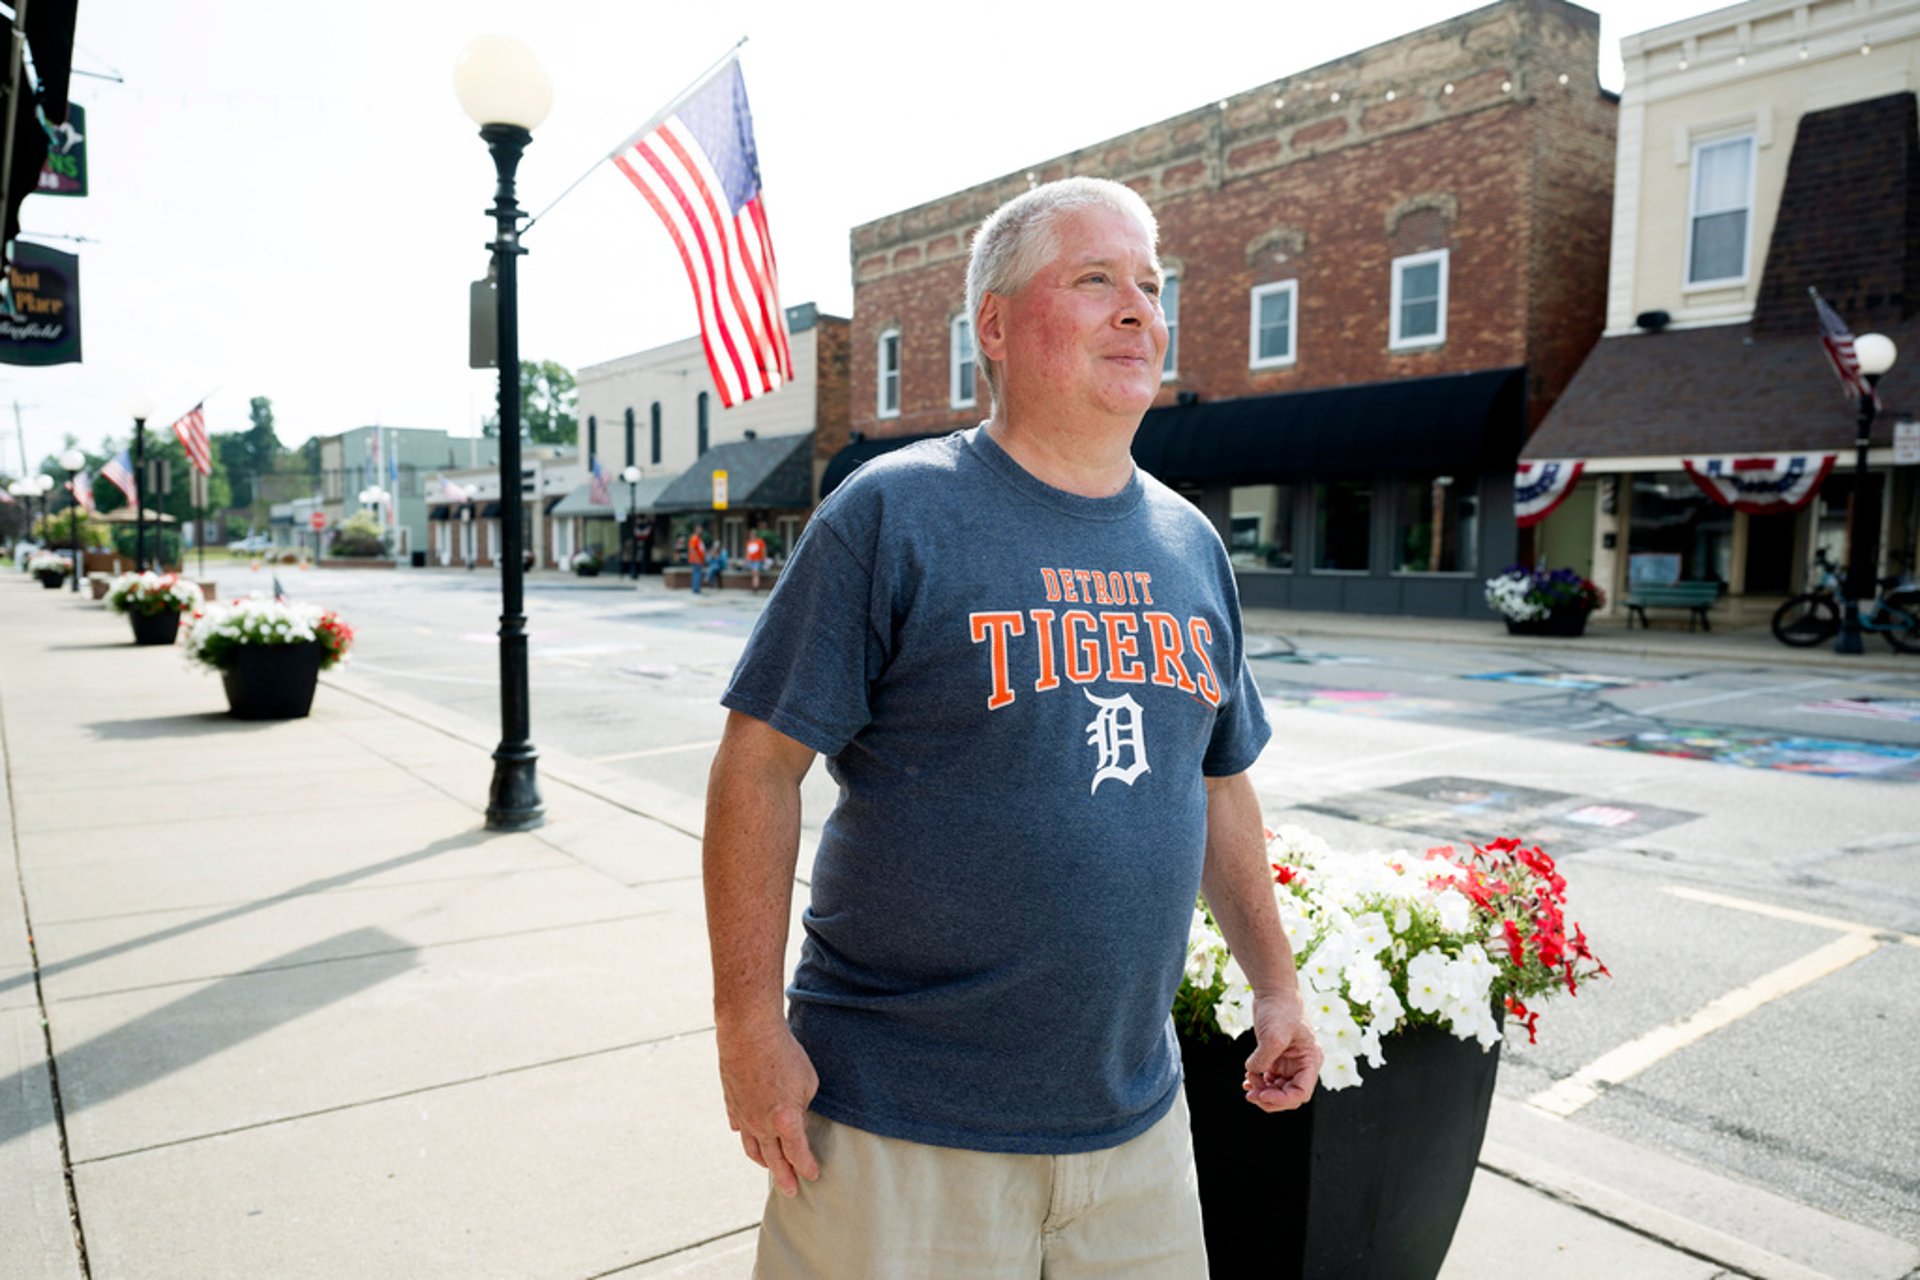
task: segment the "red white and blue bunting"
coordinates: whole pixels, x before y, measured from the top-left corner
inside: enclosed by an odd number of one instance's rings
[[[1777,513],[1800,508],[1811,500],[1834,465],[1837,455],[1830,453],[1737,457],[1699,457],[1682,459],[1683,467],[1696,483],[1715,502],[1751,514]]]
[[[1531,526],[1543,520],[1569,496],[1584,467],[1583,461],[1518,462],[1515,479],[1515,522],[1521,527]]]

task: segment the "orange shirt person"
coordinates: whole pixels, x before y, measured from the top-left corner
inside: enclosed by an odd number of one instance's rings
[[[691,591],[696,594],[700,594],[708,557],[701,529],[697,527],[690,533],[687,542],[687,558],[692,569],[691,580]]]
[[[751,573],[751,589],[755,591],[759,590],[761,573],[767,562],[768,556],[766,543],[759,530],[754,528],[751,532],[745,544],[745,558]]]

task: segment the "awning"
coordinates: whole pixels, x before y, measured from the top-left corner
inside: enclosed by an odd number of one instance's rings
[[[1588,472],[1622,469],[1609,459],[1640,460],[1636,469],[1680,471],[1682,457],[1782,455],[1844,451],[1852,448],[1858,411],[1843,395],[1820,342],[1809,303],[1805,335],[1755,337],[1746,324],[1603,338],[1522,451],[1527,459],[1585,458]],[[1890,447],[1895,419],[1909,417],[1920,396],[1920,362],[1904,359],[1883,378],[1879,392],[1887,407],[1878,415],[1872,436],[1875,447]],[[1920,350],[1920,320],[1878,327],[1904,352]]]
[[[499,500],[492,500],[479,504],[475,514],[475,519],[488,519],[499,518],[501,504]]]
[[[557,518],[574,518],[626,520],[630,504],[643,514],[651,513],[659,496],[677,477],[670,475],[647,476],[631,485],[616,479],[608,482],[609,504],[598,504],[591,500],[591,482],[580,484],[551,506],[548,513]]]
[[[746,439],[712,447],[690,468],[671,483],[652,506],[658,512],[704,512],[713,510],[713,473],[719,470],[727,471],[729,510],[764,509],[803,510],[812,504],[812,434],[775,437]]]
[[[446,504],[438,504],[429,506],[427,517],[429,521],[448,521],[456,518],[455,513],[459,508],[455,506]]]
[[[1140,467],[1167,484],[1256,484],[1403,475],[1510,473],[1525,431],[1525,370],[1504,369],[1156,408],[1147,412],[1133,444],[1133,458]],[[823,498],[862,462],[930,435],[857,441],[840,451],[828,464],[821,484]]]

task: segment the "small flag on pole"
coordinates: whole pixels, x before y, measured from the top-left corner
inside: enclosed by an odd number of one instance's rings
[[[439,482],[441,496],[451,503],[466,503],[472,501],[473,495],[471,491],[448,478],[441,476]]]
[[[1862,372],[1855,349],[1854,338],[1846,324],[1813,287],[1808,288],[1819,319],[1823,347],[1841,383],[1844,395],[1855,404],[1862,397],[1871,397],[1876,408],[1882,407],[1877,392]]]
[[[191,465],[204,476],[211,473],[211,457],[210,444],[205,424],[202,404],[197,404],[185,415],[173,424],[173,430],[180,441]]]
[[[271,575],[274,594],[274,600],[277,602],[285,602],[288,598],[285,590],[277,576],[277,572]]]
[[[590,485],[589,498],[594,505],[611,506],[609,475],[596,457],[590,461]]]
[[[126,497],[129,505],[137,505],[138,497],[129,452],[123,449],[103,467],[101,475],[116,486]]]
[[[706,359],[724,408],[776,390],[794,376],[788,333],[778,291],[776,262],[762,194],[751,115],[738,60],[730,57],[715,73],[669,109],[666,119],[637,135],[613,154],[613,162],[638,190],[664,224],[679,253],[694,293]]]
[[[67,482],[67,486],[81,510],[90,515],[97,513],[97,507],[93,491],[93,479],[84,469],[74,477]]]

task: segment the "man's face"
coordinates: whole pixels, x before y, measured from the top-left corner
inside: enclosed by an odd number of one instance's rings
[[[982,341],[1001,362],[1002,384],[1009,409],[1020,415],[1089,412],[1138,421],[1159,389],[1168,335],[1159,300],[1161,275],[1154,249],[1144,229],[1127,215],[1098,206],[1065,212],[1052,222],[1053,258],[1010,298],[990,294],[979,319]]]

